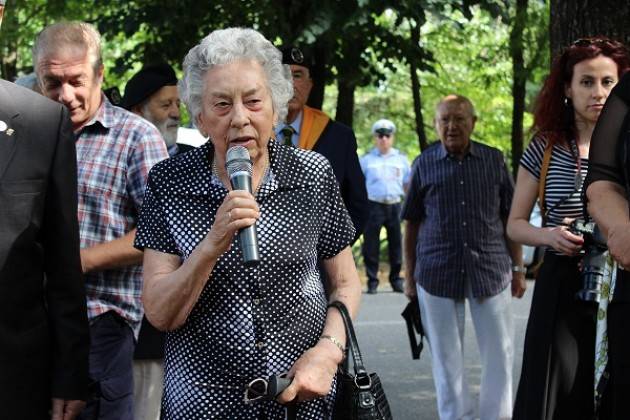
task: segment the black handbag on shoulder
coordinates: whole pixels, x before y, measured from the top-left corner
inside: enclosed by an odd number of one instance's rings
[[[352,322],[346,307],[342,302],[336,301],[331,303],[328,307],[334,307],[339,310],[344,322],[347,337],[346,354],[344,361],[339,367],[337,390],[333,419],[340,420],[392,420],[391,412],[380,379],[376,373],[368,373],[365,369]],[[353,368],[350,368],[350,357],[353,362]]]

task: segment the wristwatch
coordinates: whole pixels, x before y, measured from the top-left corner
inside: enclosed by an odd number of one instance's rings
[[[512,266],[512,272],[518,273],[522,273],[526,274],[527,270],[526,267],[517,265],[513,265],[515,266]]]

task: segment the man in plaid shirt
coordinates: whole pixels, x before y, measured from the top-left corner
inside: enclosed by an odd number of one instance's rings
[[[90,372],[96,396],[88,405],[81,418],[117,419],[132,419],[133,390],[132,355],[143,312],[140,298],[142,288],[141,253],[132,247],[138,214],[144,194],[146,178],[152,165],[168,157],[164,142],[158,130],[143,119],[111,104],[102,93],[103,68],[99,33],[88,23],[66,22],[48,26],[38,35],[33,50],[33,62],[44,95],[65,105],[69,109],[76,140],[78,171],[78,214],[81,244],[81,261],[85,279],[91,344],[90,353]]]

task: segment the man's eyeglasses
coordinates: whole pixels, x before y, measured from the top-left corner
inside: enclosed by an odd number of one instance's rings
[[[291,379],[287,378],[286,378],[285,374],[277,376],[275,375],[269,377],[268,379],[260,378],[254,379],[245,387],[244,400],[245,403],[250,403],[264,398],[269,399],[276,399],[278,395],[282,393],[291,383]]]

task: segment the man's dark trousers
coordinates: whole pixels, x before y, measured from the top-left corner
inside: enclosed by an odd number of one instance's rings
[[[388,245],[388,252],[390,267],[389,280],[392,285],[399,284],[402,256],[400,218],[401,203],[386,204],[372,201],[369,201],[369,216],[364,234],[362,250],[364,262],[368,279],[368,290],[375,291],[378,284],[378,273],[380,246],[380,232],[383,225],[386,230]]]
[[[129,325],[118,315],[112,310],[95,318],[90,325],[90,338],[91,342],[89,360],[89,367],[94,395],[79,418],[83,420],[103,419],[110,420],[133,420],[133,372],[132,357],[135,346],[133,332]]]

